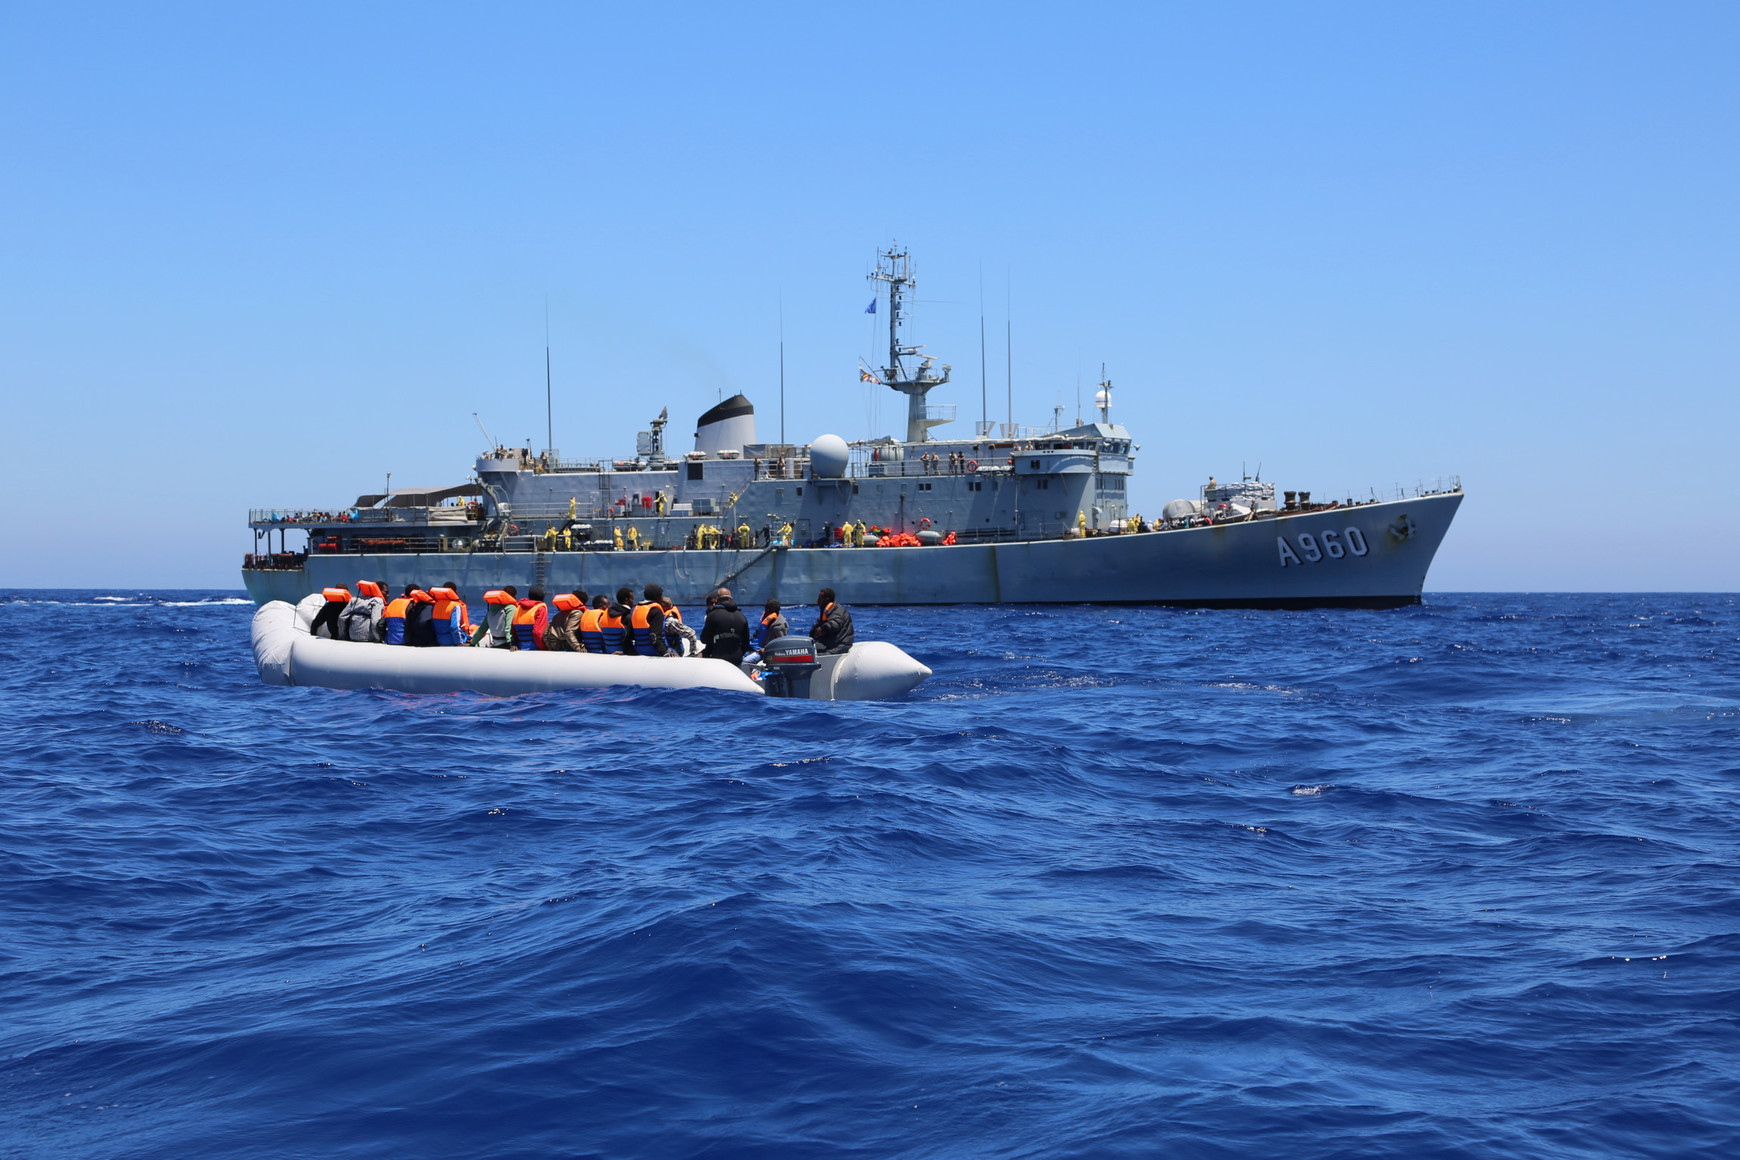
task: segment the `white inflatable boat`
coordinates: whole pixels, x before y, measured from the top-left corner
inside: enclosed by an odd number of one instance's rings
[[[476,692],[496,696],[617,686],[657,688],[708,688],[755,694],[766,693],[764,685],[737,666],[716,660],[507,650],[487,648],[419,648],[339,641],[311,636],[309,626],[325,600],[317,592],[297,606],[274,600],[257,609],[252,625],[252,648],[262,682],[276,686],[314,686],[338,689],[382,689],[413,693]],[[814,700],[878,700],[902,696],[931,675],[931,670],[891,643],[867,641],[841,655],[816,657],[817,667],[809,680],[808,697]]]

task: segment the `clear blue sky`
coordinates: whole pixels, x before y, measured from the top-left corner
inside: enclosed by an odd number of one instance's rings
[[[1429,589],[1734,589],[1740,586],[1740,525],[1731,494],[1740,403],[1740,4],[1639,4],[567,6],[135,5],[101,6],[0,4],[0,370],[10,482],[0,512],[0,586],[237,586],[249,505],[339,505],[383,483],[457,483],[480,445],[473,410],[503,439],[542,444],[545,299],[555,352],[555,440],[566,456],[620,454],[664,404],[680,439],[721,392],[745,391],[775,435],[778,323],[783,296],[791,438],[893,428],[898,398],[874,407],[854,368],[871,350],[865,275],[876,247],[898,237],[920,263],[916,336],[954,367],[963,422],[978,414],[980,275],[992,334],[989,376],[1000,400],[1005,302],[1012,303],[1017,418],[1042,424],[1107,362],[1121,418],[1142,444],[1134,502],[1144,512],[1260,461],[1265,479],[1326,494],[1458,472],[1469,495],[1429,579]]]

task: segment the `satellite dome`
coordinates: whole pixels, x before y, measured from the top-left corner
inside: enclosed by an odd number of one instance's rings
[[[839,478],[845,475],[849,460],[849,447],[842,438],[833,434],[824,434],[814,440],[809,449],[811,470],[816,477]]]
[[[1109,391],[1102,389],[1095,394],[1094,406],[1099,409],[1105,409],[1111,407],[1111,396]]]

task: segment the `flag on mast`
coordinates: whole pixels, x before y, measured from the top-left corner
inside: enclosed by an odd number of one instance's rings
[[[865,309],[864,313],[877,314],[877,299],[873,298],[869,304]]]

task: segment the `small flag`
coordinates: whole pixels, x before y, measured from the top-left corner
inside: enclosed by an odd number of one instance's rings
[[[873,314],[877,313],[877,299],[873,298],[869,305],[865,309],[865,313]]]
[[[867,370],[861,370],[860,377],[863,382],[875,383],[880,385],[881,380]]]

